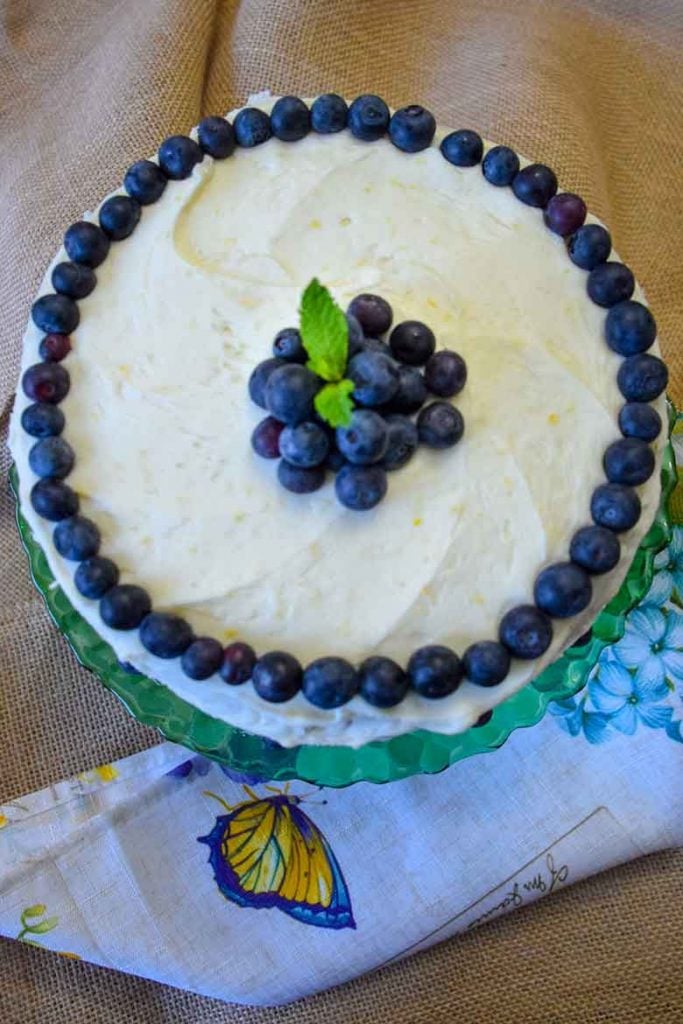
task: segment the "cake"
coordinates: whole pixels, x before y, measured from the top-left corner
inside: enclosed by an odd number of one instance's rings
[[[216,718],[283,744],[361,744],[421,728],[451,734],[464,730],[533,678],[587,631],[600,609],[616,593],[659,505],[666,369],[659,358],[655,323],[639,287],[611,249],[609,233],[573,193],[558,193],[554,173],[466,130],[436,129],[432,114],[415,105],[391,114],[378,97],[306,101],[260,95],[226,118],[207,118],[189,136],[166,139],[155,158],[132,165],[121,188],[70,229],[43,280],[24,338],[22,377],[11,422],[10,446],[18,473],[20,507],[68,600],[125,662]],[[442,401],[457,410],[459,435],[446,446],[421,444],[399,471],[386,472],[383,501],[361,512],[338,501],[342,456],[311,493],[293,493],[278,483],[278,459],[260,460],[249,440],[265,415],[250,395],[250,381],[283,328],[297,328],[303,293],[315,279],[338,311],[360,295],[380,296],[390,307],[393,326],[407,321],[429,326],[437,352],[456,352],[468,374]],[[397,339],[387,331],[373,346],[392,362]],[[373,298],[355,307],[371,323]]]

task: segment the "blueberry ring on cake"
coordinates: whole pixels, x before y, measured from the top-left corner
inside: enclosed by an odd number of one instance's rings
[[[364,94],[350,103],[332,93],[314,100],[260,97],[227,117],[206,117],[190,135],[166,138],[154,159],[134,162],[117,191],[67,231],[31,311],[9,441],[18,471],[20,506],[63,592],[120,658],[214,717],[288,746],[304,743],[357,745],[421,728],[451,734],[467,729],[540,672],[581,635],[618,589],[659,505],[666,371],[658,352],[656,324],[630,269],[616,258],[609,233],[575,193],[559,192],[554,172],[468,130],[438,131],[432,113],[416,104],[392,112],[380,97]]]

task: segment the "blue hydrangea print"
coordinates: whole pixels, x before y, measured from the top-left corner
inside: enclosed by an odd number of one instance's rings
[[[644,606],[652,604],[660,606],[670,603],[683,609],[683,528],[678,527],[674,529],[672,540],[668,548],[656,555],[654,563],[656,573],[649,591],[643,602]]]

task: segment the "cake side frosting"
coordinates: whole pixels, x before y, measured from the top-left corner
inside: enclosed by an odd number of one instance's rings
[[[603,342],[604,313],[585,296],[585,274],[567,260],[564,243],[543,228],[541,214],[485,182],[478,168],[453,168],[434,147],[408,157],[383,140],[369,147],[346,134],[329,138],[311,135],[293,147],[276,140],[224,162],[202,161],[187,180],[169,183],[164,199],[146,210],[137,229],[98,269],[98,288],[83,302],[69,365],[73,387],[64,404],[66,435],[79,457],[70,481],[81,496],[82,510],[100,525],[104,548],[122,568],[123,579],[148,586],[157,609],[179,611],[199,634],[248,640],[260,651],[284,646],[305,662],[331,652],[358,661],[373,652],[403,660],[417,645],[439,641],[461,652],[473,640],[494,637],[501,617],[510,606],[529,600],[539,568],[565,557],[572,532],[589,521],[590,495],[603,478],[602,451],[617,435],[619,359]],[[308,497],[291,496],[272,485],[272,467],[257,463],[245,442],[260,414],[245,401],[247,377],[277,329],[295,319],[299,291],[317,273],[344,305],[357,291],[378,291],[390,298],[399,318],[422,318],[434,326],[438,347],[455,347],[467,359],[471,382],[460,401],[468,423],[466,440],[443,461],[425,451],[391,481],[390,501],[358,520],[335,504],[329,486]],[[594,581],[593,602],[580,617],[554,623],[554,641],[543,659],[515,663],[504,684],[487,691],[466,682],[451,696],[435,703],[412,694],[394,709],[379,711],[357,698],[333,712],[317,710],[299,696],[274,709],[246,686],[234,690],[215,677],[198,684],[142,648],[137,633],[109,630],[73,585],[71,567],[54,552],[50,526],[33,513],[28,496],[34,479],[26,461],[31,441],[17,426],[27,398],[18,397],[9,439],[20,474],[22,508],[71,602],[115,649],[117,655],[216,717],[288,744],[301,742],[358,744],[418,727],[456,733],[538,673],[584,630],[616,588],[656,510],[660,488],[656,474],[639,491],[644,509],[637,527],[624,535],[618,569]],[[41,334],[31,323],[25,338],[24,367],[34,363]]]

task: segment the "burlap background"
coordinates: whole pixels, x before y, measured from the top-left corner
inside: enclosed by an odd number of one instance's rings
[[[429,105],[444,124],[470,125],[556,167],[563,186],[578,190],[612,229],[620,252],[640,278],[656,311],[679,405],[683,396],[683,213],[681,196],[683,79],[680,68],[683,28],[682,0],[345,0],[0,0],[0,253],[0,408],[4,430],[15,382],[21,336],[31,296],[65,226],[115,185],[130,162],[153,151],[163,135],[188,129],[203,113],[223,111],[259,87],[309,94],[332,88],[352,95],[372,88],[396,106],[416,99]],[[0,1019],[6,1024],[155,1022],[415,1022],[656,1022],[681,1021],[683,929],[680,911],[681,853],[641,860],[406,962],[294,1007],[263,1011],[234,1008],[3,942],[0,978]],[[155,742],[155,735],[136,725],[95,680],[79,669],[32,590],[12,521],[11,503],[4,485],[0,489],[0,801]]]

